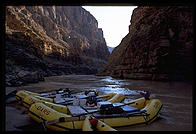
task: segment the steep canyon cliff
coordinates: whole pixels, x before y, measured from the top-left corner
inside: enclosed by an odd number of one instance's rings
[[[77,74],[94,74],[98,72],[101,67],[105,64],[108,58],[109,54],[103,34],[102,29],[98,28],[98,23],[96,19],[86,10],[79,6],[6,6],[6,18],[5,22],[6,34],[6,73],[10,73],[14,69],[18,74],[17,70],[33,71],[37,71],[41,73],[45,76],[68,74],[74,73]]]
[[[107,64],[98,75],[110,75],[114,77],[121,78],[141,79],[154,80],[189,80],[193,79],[193,7],[178,6],[162,7],[152,7],[140,6],[134,10],[131,19],[131,23],[129,27],[129,32],[122,40],[119,46],[115,48],[110,56]]]

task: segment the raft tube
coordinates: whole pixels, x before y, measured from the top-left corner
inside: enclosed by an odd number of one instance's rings
[[[59,104],[57,104],[53,103],[53,99],[49,98],[42,97],[34,95],[28,95],[27,98],[26,96],[22,102],[23,105],[27,108],[28,108],[33,104],[39,102],[45,103],[45,105],[49,106],[49,107],[54,109],[59,112],[61,112],[67,114],[67,107],[63,105]],[[111,93],[104,96],[107,98],[113,97],[110,99],[112,103],[112,101],[118,102],[122,102],[121,101],[123,97],[122,97],[117,98],[117,96],[121,96],[122,95],[117,95],[113,93],[111,95]]]
[[[36,96],[36,98],[40,98],[38,99],[43,100],[49,102],[53,102],[53,99],[51,98],[45,97],[41,97],[41,94],[32,92],[31,91],[23,90],[19,90],[16,94],[16,99],[22,101],[23,101],[25,97],[30,96],[28,95]],[[89,91],[92,91],[96,93],[97,95],[98,93],[98,91],[94,89],[89,89]]]
[[[21,90],[17,92],[16,96],[17,100],[21,100],[24,106],[28,108],[30,105],[36,102],[49,102],[54,103],[54,99],[53,98],[41,97],[40,94],[31,92],[29,91],[23,90]],[[109,93],[109,94],[97,96],[99,98],[104,98],[102,99],[107,100],[109,99],[118,101],[118,98],[115,97],[116,93]],[[117,99],[112,99],[114,97]]]
[[[93,131],[92,127],[91,126],[90,121],[88,121],[92,118],[89,116],[87,116],[84,121],[82,127],[82,131]]]
[[[117,130],[111,127],[99,120],[98,121],[96,125],[97,132],[98,131],[117,131]],[[91,116],[87,116],[84,121],[82,127],[82,131],[94,131],[96,130],[92,129],[92,124],[91,126],[90,120],[93,119]]]
[[[34,103],[40,102],[44,102],[44,101],[36,98],[32,95],[27,95],[29,96],[26,96],[22,102],[23,105],[27,108],[28,108]]]
[[[59,112],[65,113],[66,115],[67,111],[67,107],[63,105],[59,104],[57,104],[53,103],[53,99],[44,97],[42,97],[34,95],[30,95],[26,96],[22,102],[23,105],[27,108],[28,108],[33,104],[39,102],[45,103],[46,105],[54,109]],[[116,95],[112,93],[111,95],[111,93],[106,95],[103,97],[110,98],[111,98],[111,100],[115,100],[116,102],[120,102],[122,100],[119,96],[120,99],[119,99],[115,96]],[[112,99],[113,97],[115,99]]]
[[[30,108],[28,113],[30,117],[39,123],[47,121],[54,120],[64,117],[65,118],[74,118],[70,115],[64,114],[57,111],[49,107],[42,103],[33,103]],[[80,117],[75,117],[78,119],[74,121],[71,121],[59,122],[52,124],[47,124],[46,122],[45,126],[49,129],[57,131],[66,131],[76,129],[82,129],[82,125],[84,120],[79,120],[82,118]]]
[[[114,95],[115,97],[116,93],[110,93],[108,94],[100,95],[97,97],[103,98],[105,101],[111,99]]]
[[[125,96],[122,94],[118,94],[114,95],[111,99],[107,100],[108,101],[112,103],[121,102],[125,99]]]
[[[33,103],[38,102],[51,102],[52,104],[53,100],[54,99],[42,97],[34,95],[29,95],[27,96],[23,99],[22,104],[27,108],[29,108]]]
[[[117,130],[111,127],[105,123],[99,120],[98,121],[98,122],[96,127],[98,131],[117,131]]]
[[[50,98],[37,96],[35,95],[34,97],[38,99],[46,102],[50,102],[53,103],[54,101],[54,99]]]
[[[155,120],[157,117],[161,109],[163,104],[162,103],[159,99],[155,99],[145,100],[143,97],[142,99],[138,99],[129,106],[136,106],[142,108],[138,114],[136,113],[138,112],[133,113],[133,114],[131,113],[127,115],[124,116],[126,117],[110,117],[108,119],[106,115],[104,118],[102,117],[98,120],[100,120],[112,127],[117,127],[126,126],[142,124],[148,124]]]
[[[16,95],[16,99],[20,101],[23,101],[25,97],[29,96],[30,95],[36,96],[34,95],[39,96],[40,96],[40,94],[31,92],[26,90],[21,90],[17,92]]]
[[[43,100],[41,100],[37,98],[35,97],[37,96],[34,96],[30,95],[26,97],[22,103],[26,108],[29,108],[32,104],[40,102],[41,103],[43,103],[47,106],[57,111],[62,113],[67,114],[68,110],[66,106],[60,104],[50,103],[52,102],[47,102]]]
[[[104,123],[110,126],[111,127],[117,127],[134,125],[143,124],[148,124],[155,120],[157,117],[163,105],[160,100],[156,99],[145,100],[144,98],[139,98],[141,99],[136,99],[135,101],[131,101],[132,104],[129,106],[137,106],[138,108],[142,108],[137,112],[131,112],[127,113],[119,114],[119,116],[113,115],[102,115],[98,113],[94,113],[93,116]],[[85,118],[82,121],[82,116],[78,117],[73,117],[70,115],[64,114],[57,111],[49,107],[42,103],[33,103],[29,109],[29,116],[38,122],[47,121],[58,119],[61,117],[67,117],[68,119],[77,118],[77,119],[71,121],[69,120],[63,122],[59,122],[52,124],[47,124],[46,127],[52,130],[59,131],[63,131],[75,129],[82,129],[83,127],[83,122]]]

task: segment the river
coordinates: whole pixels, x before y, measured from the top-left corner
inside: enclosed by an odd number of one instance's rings
[[[30,84],[26,86],[19,87],[18,89],[23,89],[35,92],[40,92],[52,90],[60,88],[68,88],[78,90],[82,90],[92,88],[99,90],[100,94],[109,93],[111,92],[122,93],[127,96],[128,99],[133,99],[141,97],[137,91],[147,90],[151,92],[151,96],[152,96],[161,100],[163,104],[163,107],[160,114],[160,117],[156,119],[152,124],[146,125],[132,126],[115,128],[120,131],[192,131],[193,127],[192,128],[193,118],[193,111],[192,113],[193,108],[192,99],[193,101],[192,92],[193,84],[186,82],[167,82],[139,80],[116,79],[109,76],[82,75],[63,75],[61,76],[46,77],[44,82],[40,82],[35,84]]]

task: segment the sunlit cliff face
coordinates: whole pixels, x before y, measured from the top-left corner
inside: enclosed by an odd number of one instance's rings
[[[25,49],[25,52],[32,54],[44,60],[49,59],[50,64],[55,64],[57,59],[59,62],[59,64],[66,64],[66,66],[70,65],[72,67],[76,65],[81,65],[88,68],[93,68],[93,70],[99,70],[106,62],[109,55],[105,40],[101,31],[97,26],[97,20],[88,12],[82,8],[78,6],[39,6],[6,6],[6,19],[5,23],[6,29],[6,37],[8,42],[12,42],[12,44]],[[8,55],[13,59],[17,58],[12,55]],[[67,71],[67,66],[66,69],[62,69]],[[7,46],[9,52],[9,46]],[[62,67],[63,65],[59,65]]]

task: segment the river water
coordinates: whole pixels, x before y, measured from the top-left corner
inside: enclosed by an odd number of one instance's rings
[[[99,90],[99,94],[110,93],[110,92],[123,93],[128,99],[126,100],[135,99],[141,97],[137,91],[150,91],[152,96],[161,100],[163,104],[163,108],[162,109],[159,117],[152,123],[148,125],[141,125],[116,128],[117,130],[122,131],[192,131],[193,115],[193,111],[192,113],[193,107],[192,101],[193,99],[192,94],[193,86],[191,83],[183,82],[166,82],[152,81],[136,80],[116,79],[109,76],[82,75],[65,75],[61,76],[46,77],[44,82],[40,82],[35,84],[30,84],[26,86],[19,87],[19,89],[23,89],[35,92],[42,92],[56,89],[61,88],[68,88],[80,91],[91,88]]]

